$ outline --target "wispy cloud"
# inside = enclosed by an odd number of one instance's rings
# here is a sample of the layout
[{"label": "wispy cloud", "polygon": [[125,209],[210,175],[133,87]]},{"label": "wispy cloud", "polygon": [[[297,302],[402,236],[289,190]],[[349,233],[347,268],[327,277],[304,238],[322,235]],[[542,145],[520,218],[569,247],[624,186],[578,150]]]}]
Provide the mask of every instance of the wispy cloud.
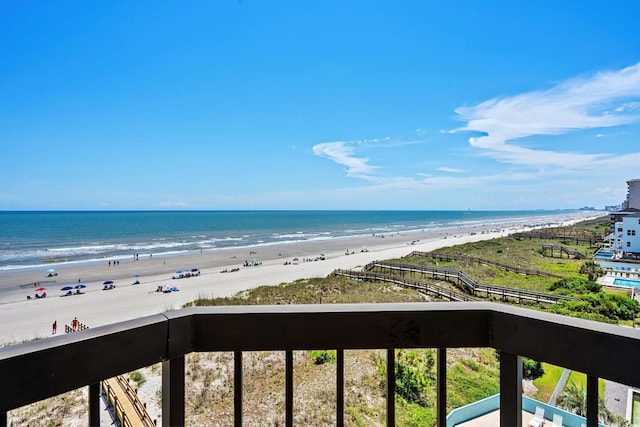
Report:
[{"label": "wispy cloud", "polygon": [[440,167],[436,169],[437,171],[451,173],[466,173],[469,171],[462,169],[446,167]]},{"label": "wispy cloud", "polygon": [[[545,91],[536,91],[503,98],[495,98],[471,107],[461,107],[455,110],[462,120],[467,121],[466,125],[454,131],[474,131],[483,132],[483,136],[469,138],[469,143],[474,147],[486,150],[486,154],[508,163],[526,165],[578,167],[598,162],[611,160],[612,156],[607,154],[586,154],[562,152],[562,150],[538,150],[517,145],[519,140],[528,137],[546,135],[557,135],[585,129],[605,128],[640,122],[640,63],[617,71],[602,72],[588,78],[582,77],[569,80]],[[635,162],[638,156],[632,156]]]},{"label": "wispy cloud", "polygon": [[368,164],[370,159],[363,157],[358,157],[356,154],[355,144],[353,142],[341,141],[329,142],[318,144],[313,147],[313,151],[315,155],[327,158],[341,165],[346,166],[347,170],[347,175],[351,177],[365,177],[370,175],[374,172],[376,168]]}]

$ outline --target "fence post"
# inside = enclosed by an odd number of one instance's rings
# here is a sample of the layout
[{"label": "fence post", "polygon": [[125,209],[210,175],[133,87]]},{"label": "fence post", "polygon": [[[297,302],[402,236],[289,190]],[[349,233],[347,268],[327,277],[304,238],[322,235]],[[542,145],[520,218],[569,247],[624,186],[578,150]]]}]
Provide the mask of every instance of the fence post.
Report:
[{"label": "fence post", "polygon": [[92,427],[100,427],[100,399],[101,387],[99,383],[89,385],[89,425]]},{"label": "fence post", "polygon": [[447,404],[446,393],[447,389],[446,384],[446,348],[438,348],[437,357],[437,427],[446,427],[446,418],[447,414],[446,405]]},{"label": "fence post", "polygon": [[164,427],[177,427],[184,426],[185,422],[185,412],[184,408],[185,400],[185,356],[178,357],[162,362],[162,423]]},{"label": "fence post", "polygon": [[395,350],[392,348],[387,350],[386,364],[387,374],[387,421],[386,425],[389,427],[395,427]]},{"label": "fence post", "polygon": [[500,427],[522,426],[522,361],[521,356],[515,355],[500,351]]}]

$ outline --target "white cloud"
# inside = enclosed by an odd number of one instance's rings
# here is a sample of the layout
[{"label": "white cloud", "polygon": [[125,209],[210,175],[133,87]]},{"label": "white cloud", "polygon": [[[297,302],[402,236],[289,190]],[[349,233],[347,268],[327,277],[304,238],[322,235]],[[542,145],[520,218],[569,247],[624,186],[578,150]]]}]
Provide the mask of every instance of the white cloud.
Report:
[{"label": "white cloud", "polygon": [[313,147],[314,154],[318,156],[327,158],[339,164],[347,167],[347,175],[351,177],[366,177],[372,174],[376,168],[368,164],[369,158],[357,157],[355,153],[354,142],[339,141],[337,142],[329,142],[318,144]]},{"label": "white cloud", "polygon": [[450,173],[464,173],[468,172],[468,170],[460,169],[456,168],[444,167],[440,167],[436,169],[438,171]]},{"label": "white cloud", "polygon": [[[564,134],[583,129],[605,128],[640,122],[640,63],[618,71],[602,72],[588,78],[571,79],[548,90],[525,93],[500,99],[492,99],[471,107],[460,107],[454,111],[468,124],[454,131],[479,131],[486,135],[469,138],[469,143],[474,147],[485,150],[486,154],[505,162],[524,165],[583,167],[598,162],[608,162],[614,157],[608,154],[585,154],[527,148],[517,145],[518,140],[531,136]],[[638,158],[633,156],[634,162]]]}]

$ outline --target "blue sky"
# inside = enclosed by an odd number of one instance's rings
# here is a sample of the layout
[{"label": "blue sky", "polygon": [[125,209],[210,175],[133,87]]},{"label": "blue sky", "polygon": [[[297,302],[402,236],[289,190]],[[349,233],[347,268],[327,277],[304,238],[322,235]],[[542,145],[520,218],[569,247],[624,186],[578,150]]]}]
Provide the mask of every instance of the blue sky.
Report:
[{"label": "blue sky", "polygon": [[154,1],[66,2],[6,0],[0,4],[0,141],[3,163],[0,169],[0,209],[425,209],[557,209],[617,204],[626,197],[626,181],[640,176],[640,2],[473,1],[308,1]]}]

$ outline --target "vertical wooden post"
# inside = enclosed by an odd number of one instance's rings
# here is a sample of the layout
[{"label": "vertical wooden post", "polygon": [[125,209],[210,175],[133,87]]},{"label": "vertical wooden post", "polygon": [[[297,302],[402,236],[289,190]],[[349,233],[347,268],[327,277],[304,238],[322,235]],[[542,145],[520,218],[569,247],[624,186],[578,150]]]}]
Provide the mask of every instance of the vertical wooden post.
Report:
[{"label": "vertical wooden post", "polygon": [[500,427],[522,426],[522,360],[520,356],[511,354],[501,351],[500,354]]},{"label": "vertical wooden post", "polygon": [[386,364],[387,374],[387,427],[395,427],[395,350],[392,348],[387,350]]},{"label": "vertical wooden post", "polygon": [[285,395],[286,417],[286,426],[293,427],[293,351],[288,349],[285,353]]},{"label": "vertical wooden post", "polygon": [[446,407],[447,403],[447,399],[446,394],[447,390],[446,377],[446,348],[438,348],[437,353],[437,427],[446,427],[446,421],[447,411]]},{"label": "vertical wooden post", "polygon": [[100,383],[99,383],[89,385],[88,395],[89,399],[89,427],[100,427],[100,393],[101,387]]},{"label": "vertical wooden post", "polygon": [[242,405],[243,394],[242,390],[243,386],[243,353],[238,351],[234,353],[234,425],[237,427],[242,427],[242,416],[243,412]]},{"label": "vertical wooden post", "polygon": [[336,352],[336,423],[337,427],[342,427],[344,424],[344,350],[339,348]]},{"label": "vertical wooden post", "polygon": [[185,412],[184,408],[185,402],[185,356],[178,357],[162,362],[162,423],[163,427],[182,427],[185,423]]},{"label": "vertical wooden post", "polygon": [[598,393],[598,377],[590,375],[587,375],[587,393],[586,397],[587,401],[586,415],[587,421],[587,427],[598,427],[598,402],[599,398]]}]

